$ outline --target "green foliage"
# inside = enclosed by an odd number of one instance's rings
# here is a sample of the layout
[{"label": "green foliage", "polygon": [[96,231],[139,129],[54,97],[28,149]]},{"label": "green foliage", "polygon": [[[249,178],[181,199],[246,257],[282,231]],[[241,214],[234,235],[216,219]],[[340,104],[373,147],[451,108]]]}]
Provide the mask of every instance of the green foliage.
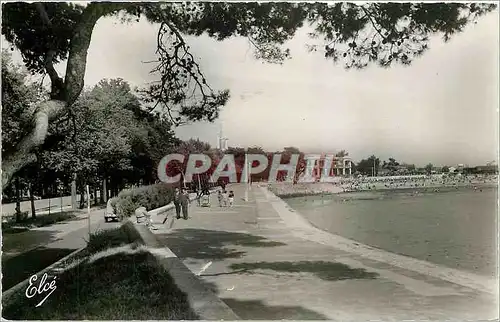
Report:
[{"label": "green foliage", "polygon": [[190,140],[180,142],[180,143],[175,149],[176,153],[179,153],[184,155],[187,156],[190,154],[197,154],[206,153],[210,151],[211,147],[209,143],[201,141],[202,140],[196,139],[188,139]]},{"label": "green foliage", "polygon": [[131,21],[144,15],[150,22],[160,24],[157,43],[158,65],[152,70],[160,74],[159,81],[144,90],[144,101],[151,104],[152,109],[159,107],[167,111],[171,122],[177,125],[187,121],[214,120],[218,117],[219,109],[229,98],[228,91],[213,91],[209,85],[183,36],[207,34],[220,41],[234,36],[246,37],[253,46],[256,58],[273,63],[280,63],[289,58],[291,52],[282,46],[294,36],[299,28],[308,25],[312,28],[310,50],[324,52],[324,57],[343,62],[346,68],[362,68],[372,64],[387,67],[394,63],[409,64],[428,49],[429,36],[440,35],[446,40],[482,15],[496,8],[496,4],[484,3],[306,3],[281,2],[261,3],[194,2],[148,3],[144,2],[126,3],[92,2],[84,6],[67,3],[45,3],[40,7],[33,3],[5,3],[2,8],[2,33],[10,43],[21,51],[26,66],[33,72],[44,73],[44,64],[48,51],[54,51],[52,61],[56,63],[67,58],[71,50],[71,41],[79,29],[79,24],[91,23],[103,16],[120,14],[122,21]]},{"label": "green foliage", "polygon": [[[85,261],[60,273],[57,277],[57,291],[41,306],[36,309],[30,310],[25,309],[35,307],[40,300],[39,298],[27,298],[24,289],[14,293],[7,301],[3,301],[2,314],[6,319],[17,320],[104,320],[116,319],[125,320],[155,319],[159,317],[169,320],[195,320],[199,318],[190,307],[186,294],[179,290],[174,280],[150,253],[143,251],[131,254],[114,254],[100,258],[92,262]],[[126,241],[121,237],[111,235],[111,239],[117,242]],[[103,233],[99,241],[106,243],[106,238],[110,234]],[[111,247],[116,243],[112,242],[106,245]],[[81,281],[90,281],[85,284]]]},{"label": "green foliage", "polygon": [[367,175],[372,175],[373,173],[374,168],[375,170],[375,175],[379,174],[378,173],[378,170],[380,166],[380,159],[375,157],[374,154],[367,159],[362,159],[356,166],[356,171],[358,171],[362,174]]},{"label": "green foliage", "polygon": [[[430,36],[439,35],[446,40],[482,15],[495,9],[497,5],[488,3],[302,3],[286,2],[256,3],[198,2],[179,3],[175,2],[91,2],[84,5],[50,2],[37,3],[9,2],[2,5],[2,34],[9,43],[20,51],[25,65],[31,73],[49,74],[53,86],[51,97],[57,97],[69,104],[65,115],[52,115],[50,125],[50,136],[43,147],[45,168],[66,173],[77,172],[82,178],[94,178],[103,174],[122,184],[128,180],[133,182],[141,178],[150,180],[154,177],[155,167],[160,158],[178,143],[170,130],[172,126],[191,121],[213,121],[219,116],[219,109],[230,99],[228,90],[216,91],[211,88],[198,61],[192,54],[184,36],[206,34],[218,40],[239,36],[247,38],[254,48],[255,58],[274,63],[281,63],[292,55],[283,45],[294,36],[299,28],[307,26],[311,27],[309,50],[323,52],[325,57],[344,64],[345,68],[362,68],[372,64],[388,67],[394,63],[409,64],[427,50]],[[119,15],[124,22],[144,16],[152,23],[159,24],[156,53],[158,58],[152,71],[158,74],[158,81],[141,90],[141,101],[131,93],[129,86],[122,80],[104,81],[91,91],[81,94],[88,46],[91,36],[89,30],[100,18]],[[22,114],[33,115],[24,107],[35,101],[30,92],[18,86],[23,76],[6,76],[6,83],[17,89],[6,94],[6,117],[2,119],[2,126],[13,130],[2,139],[4,155],[9,155],[21,138],[26,137],[27,129]],[[66,75],[60,78],[51,65],[68,59]],[[147,112],[160,111],[166,115],[152,120],[143,114],[147,105]],[[81,98],[73,104],[79,94]]]},{"label": "green foliage", "polygon": [[90,179],[104,176],[113,178],[121,182],[134,183],[145,177],[147,182],[155,180],[156,165],[165,154],[169,153],[178,141],[175,137],[170,124],[165,118],[146,111],[142,108],[138,99],[132,92],[128,83],[121,79],[111,80],[103,80],[91,90],[84,92],[77,102],[73,105],[74,120],[70,117],[52,125],[49,130],[50,135],[44,147],[44,159],[46,167],[61,172],[71,173],[76,172],[81,177],[86,179],[86,183],[93,183]]},{"label": "green foliage", "polygon": [[[347,65],[363,65],[362,60],[377,61],[383,66],[397,61],[404,63],[410,62],[414,56],[425,50],[429,35],[440,34],[446,40],[478,17],[496,8],[496,4],[462,3],[288,3],[283,2],[257,3],[192,2],[188,3],[137,3],[130,5],[111,5],[107,3],[91,3],[93,7],[99,7],[101,11],[116,14],[122,9],[124,21],[144,15],[153,23],[169,23],[172,28],[168,32],[199,36],[205,33],[219,41],[234,36],[248,37],[255,46],[257,57],[278,63],[289,57],[290,51],[278,47],[294,36],[298,29],[308,24],[313,26],[314,32],[311,37],[325,39],[325,56],[335,59],[343,58]],[[29,68],[42,72],[44,59],[50,43],[57,49],[56,61],[64,60],[68,54],[70,41],[78,21],[87,8],[69,3],[44,3],[47,14],[51,19],[52,28],[44,26],[34,5],[26,3],[11,3],[4,5],[2,31],[8,41],[21,50]]]},{"label": "green foliage", "polygon": [[66,60],[70,47],[70,40],[73,35],[75,27],[83,11],[83,6],[71,3],[60,2],[46,3],[45,6],[47,13],[51,20],[52,28],[44,24],[34,5],[20,2],[13,2],[15,3],[2,4],[2,35],[4,35],[7,41],[20,50],[23,57],[23,61],[28,69],[34,73],[43,73],[45,69],[44,63],[46,54],[52,47],[56,48],[56,52],[53,63],[57,63]]},{"label": "green foliage", "polygon": [[40,100],[42,93],[36,84],[29,82],[28,73],[20,66],[15,65],[12,61],[10,53],[3,49],[2,54],[2,130],[2,154],[7,154],[13,151],[16,145],[28,132],[32,126],[30,119],[33,110],[33,104]]},{"label": "green foliage", "polygon": [[424,169],[426,170],[424,171],[428,174],[431,174],[433,168],[433,164],[431,163],[430,163],[426,165]]},{"label": "green foliage", "polygon": [[169,204],[173,199],[173,189],[169,184],[162,183],[157,184],[122,190],[117,197],[112,199],[112,204],[118,216],[123,219],[132,216],[137,208],[144,207],[149,211]]},{"label": "green foliage", "polygon": [[137,236],[133,236],[129,234],[123,225],[115,229],[99,230],[91,234],[86,249],[86,254],[93,254],[104,250],[110,248],[117,247],[133,243],[139,243],[140,241]]}]

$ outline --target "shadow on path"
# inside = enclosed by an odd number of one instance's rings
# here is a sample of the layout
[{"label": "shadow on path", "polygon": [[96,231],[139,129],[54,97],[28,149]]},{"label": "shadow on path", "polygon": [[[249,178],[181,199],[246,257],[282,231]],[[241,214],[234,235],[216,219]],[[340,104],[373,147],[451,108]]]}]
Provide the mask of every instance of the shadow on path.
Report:
[{"label": "shadow on path", "polygon": [[229,299],[221,298],[241,319],[252,320],[328,320],[329,318],[319,313],[300,306],[272,306],[264,304],[262,301],[254,300],[249,300],[245,301],[243,300]]},{"label": "shadow on path", "polygon": [[4,291],[10,288],[28,278],[32,275],[40,271],[73,252],[74,249],[40,247],[24,253],[20,255],[7,259],[2,259],[2,286]]},{"label": "shadow on path", "polygon": [[269,240],[263,237],[244,233],[196,229],[180,229],[169,233],[157,235],[161,240],[165,241],[165,245],[169,247],[180,259],[188,258],[203,259],[218,260],[226,258],[239,258],[246,253],[231,247],[232,246],[255,247],[277,247],[287,245],[283,243]]},{"label": "shadow on path", "polygon": [[[243,320],[283,320],[281,319],[289,320],[328,320],[329,318],[321,314],[303,307],[301,306],[278,306],[268,305],[260,300],[243,300],[231,298],[220,298],[227,305]],[[217,296],[219,296],[219,291],[217,285],[214,283],[201,279],[201,281],[207,289],[214,293]]]},{"label": "shadow on path", "polygon": [[336,262],[314,261],[302,261],[298,262],[268,262],[246,263],[232,264],[230,268],[237,271],[234,273],[246,273],[253,274],[255,270],[273,270],[278,272],[295,273],[307,272],[313,274],[319,278],[326,281],[333,281],[353,279],[374,279],[378,277],[378,274],[373,272],[369,272],[364,269],[356,268],[352,268],[345,264]]},{"label": "shadow on path", "polygon": [[44,230],[28,230],[30,231],[21,232],[13,234],[2,233],[2,250],[4,253],[2,257],[6,255],[8,256],[8,253],[20,253],[32,249],[37,246],[47,244],[57,240],[56,233],[57,235],[58,231]]}]

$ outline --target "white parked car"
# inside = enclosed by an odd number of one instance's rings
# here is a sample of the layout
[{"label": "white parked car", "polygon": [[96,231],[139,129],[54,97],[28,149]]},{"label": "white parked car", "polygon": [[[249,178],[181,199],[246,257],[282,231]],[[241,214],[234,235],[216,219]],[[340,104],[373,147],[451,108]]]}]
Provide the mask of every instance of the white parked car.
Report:
[{"label": "white parked car", "polygon": [[105,222],[112,221],[119,221],[119,217],[114,213],[114,209],[111,205],[110,200],[111,202],[111,198],[107,203],[106,209],[104,212],[104,216]]}]

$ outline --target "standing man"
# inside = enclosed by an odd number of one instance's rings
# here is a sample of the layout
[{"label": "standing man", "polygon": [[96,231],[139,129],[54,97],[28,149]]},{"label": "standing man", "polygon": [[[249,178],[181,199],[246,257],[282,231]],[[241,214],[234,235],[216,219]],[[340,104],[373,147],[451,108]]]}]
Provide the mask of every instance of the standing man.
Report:
[{"label": "standing man", "polygon": [[203,190],[202,189],[198,189],[196,190],[197,198],[196,196],[198,206],[201,206],[201,198],[203,194]]},{"label": "standing man", "polygon": [[[173,201],[175,208],[176,214],[176,218],[179,219],[180,219],[181,208],[180,199],[180,192],[179,188],[175,188],[174,193]],[[168,217],[168,215],[164,218],[163,225],[166,221]]]},{"label": "standing man", "polygon": [[223,191],[219,190],[217,196],[220,208],[221,207],[223,207],[223,197],[222,192]]},{"label": "standing man", "polygon": [[180,203],[183,215],[183,217],[186,221],[188,218],[188,207],[190,203],[189,196],[187,189],[183,188],[181,191],[181,193],[179,196]]}]

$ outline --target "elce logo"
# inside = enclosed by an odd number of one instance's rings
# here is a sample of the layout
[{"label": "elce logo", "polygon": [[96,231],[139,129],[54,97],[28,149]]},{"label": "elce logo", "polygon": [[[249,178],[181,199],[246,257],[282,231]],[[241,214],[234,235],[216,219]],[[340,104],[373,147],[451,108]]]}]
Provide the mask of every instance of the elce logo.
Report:
[{"label": "elce logo", "polygon": [[25,294],[27,298],[32,298],[37,295],[41,295],[48,292],[48,293],[35,307],[41,306],[46,300],[57,288],[56,283],[56,276],[49,284],[47,281],[48,276],[46,272],[42,277],[37,286],[36,282],[38,278],[36,274],[31,276],[29,280],[29,284],[26,290]]}]

